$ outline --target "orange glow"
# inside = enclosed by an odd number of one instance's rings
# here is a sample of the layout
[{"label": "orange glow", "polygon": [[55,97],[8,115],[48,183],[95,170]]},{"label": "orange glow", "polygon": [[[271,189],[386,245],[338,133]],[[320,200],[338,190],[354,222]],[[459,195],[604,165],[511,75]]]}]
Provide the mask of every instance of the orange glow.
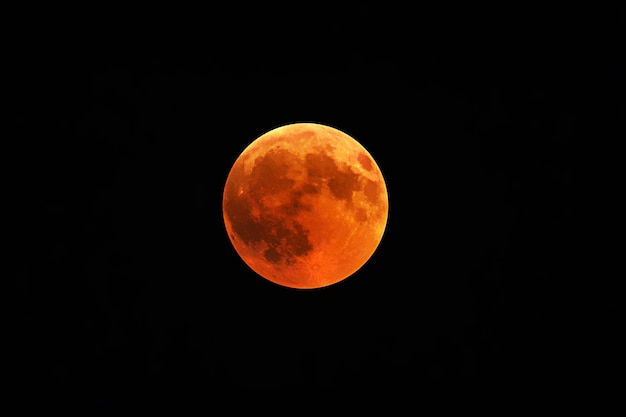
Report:
[{"label": "orange glow", "polygon": [[309,123],[297,123],[277,128],[259,137],[246,148],[233,165],[226,182],[223,198],[223,214],[227,233],[236,251],[251,269],[263,277],[279,285],[295,288],[318,288],[334,284],[353,274],[365,264],[377,248],[386,226],[388,211],[387,189],[379,167],[368,152],[355,140],[341,131],[324,125]]}]

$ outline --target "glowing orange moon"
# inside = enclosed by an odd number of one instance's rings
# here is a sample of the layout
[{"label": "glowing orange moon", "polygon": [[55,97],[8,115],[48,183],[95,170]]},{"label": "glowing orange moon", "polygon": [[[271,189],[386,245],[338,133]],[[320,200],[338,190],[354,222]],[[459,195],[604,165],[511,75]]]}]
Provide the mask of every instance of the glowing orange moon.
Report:
[{"label": "glowing orange moon", "polygon": [[388,198],[387,189],[379,167],[366,149],[346,133],[328,126],[312,123],[297,123],[279,127],[264,134],[251,143],[236,160],[227,178],[223,196],[223,216],[228,235],[237,253],[250,268],[263,277],[282,286],[305,289],[325,287],[341,281],[359,270],[371,257],[381,241],[386,226],[388,213]]}]

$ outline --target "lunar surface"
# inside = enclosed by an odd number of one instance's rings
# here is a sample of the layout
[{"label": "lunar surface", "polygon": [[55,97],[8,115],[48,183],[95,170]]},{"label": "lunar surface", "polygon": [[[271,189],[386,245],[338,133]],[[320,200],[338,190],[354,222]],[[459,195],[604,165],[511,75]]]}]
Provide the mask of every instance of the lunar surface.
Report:
[{"label": "lunar surface", "polygon": [[350,136],[334,128],[314,123],[298,123],[280,127],[265,133],[247,147],[235,162],[227,178],[223,196],[223,213],[226,230],[237,253],[250,268],[263,277],[282,286],[305,289],[318,288],[334,284],[350,276],[363,266],[374,253],[382,238],[386,225],[388,213],[388,194],[381,171],[369,152]]}]

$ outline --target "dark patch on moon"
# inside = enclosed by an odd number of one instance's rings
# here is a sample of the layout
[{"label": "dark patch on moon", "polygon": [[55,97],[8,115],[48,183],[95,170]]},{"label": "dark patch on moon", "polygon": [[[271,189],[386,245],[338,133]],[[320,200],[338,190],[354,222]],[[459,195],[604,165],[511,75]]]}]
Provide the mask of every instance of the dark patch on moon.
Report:
[{"label": "dark patch on moon", "polygon": [[[256,159],[251,175],[246,177],[242,165],[231,172],[230,184],[225,191],[224,210],[230,221],[234,233],[238,235],[246,245],[253,246],[264,243],[269,247],[262,253],[267,262],[290,264],[294,263],[296,258],[308,254],[312,249],[308,231],[299,223],[293,219],[300,211],[312,209],[302,201],[302,195],[317,191],[310,188],[293,191],[285,204],[278,208],[269,208],[262,204],[262,197],[294,188],[295,181],[288,177],[289,167],[298,164],[297,156],[286,150],[278,149],[270,151],[265,155]],[[261,214],[255,217],[251,214],[255,211]],[[239,192],[240,187],[243,192]]]},{"label": "dark patch on moon", "polygon": [[372,168],[372,164],[371,160],[365,153],[361,152],[360,152],[357,158],[357,159],[360,164],[365,170],[370,171]]},{"label": "dark patch on moon", "polygon": [[310,138],[315,136],[317,134],[312,130],[306,130],[299,133],[299,136],[305,138]]},{"label": "dark patch on moon", "polygon": [[301,191],[304,193],[309,194],[315,194],[319,193],[319,188],[313,184],[307,183],[301,187]]},{"label": "dark patch on moon", "polygon": [[380,199],[381,193],[381,186],[377,182],[370,180],[366,180],[366,182],[363,190],[366,197],[370,202],[374,203],[378,203]]},{"label": "dark patch on moon", "polygon": [[292,187],[295,181],[287,176],[290,167],[297,163],[297,156],[287,150],[281,149],[272,149],[263,156],[257,158],[249,178],[251,181],[250,190],[260,195],[274,194]]},{"label": "dark patch on moon", "polygon": [[269,248],[264,251],[264,257],[268,262],[273,263],[280,263],[282,259],[282,256],[278,251],[275,246]]},{"label": "dark patch on moon", "polygon": [[264,253],[264,256],[267,261],[273,263],[285,263],[289,265],[294,263],[297,257],[305,256],[313,249],[308,237],[308,232],[304,229],[300,223],[294,221],[287,225],[281,222],[275,230],[275,238],[265,242],[270,246]]},{"label": "dark patch on moon", "polygon": [[262,216],[259,220],[255,219],[252,215],[252,203],[247,197],[242,198],[226,199],[225,204],[225,211],[231,223],[233,231],[236,234],[248,245],[259,242],[265,239],[269,232],[267,225]]},{"label": "dark patch on moon", "polygon": [[333,159],[324,153],[310,153],[305,155],[305,165],[307,170],[307,174],[311,177],[316,178],[329,178],[339,171]]},{"label": "dark patch on moon", "polygon": [[296,190],[291,193],[289,201],[280,207],[281,212],[288,216],[295,216],[303,211],[311,211],[312,209],[311,205],[305,203],[302,199],[303,192]]},{"label": "dark patch on moon", "polygon": [[352,193],[360,188],[359,180],[359,176],[351,172],[344,172],[338,171],[336,175],[329,180],[328,185],[333,195],[339,199],[344,200],[351,200]]},{"label": "dark patch on moon", "polygon": [[305,164],[309,177],[316,179],[327,180],[327,184],[332,194],[337,198],[343,200],[351,200],[352,193],[360,189],[360,176],[349,169],[343,170],[339,169],[335,161],[325,153],[316,153],[305,155]]}]

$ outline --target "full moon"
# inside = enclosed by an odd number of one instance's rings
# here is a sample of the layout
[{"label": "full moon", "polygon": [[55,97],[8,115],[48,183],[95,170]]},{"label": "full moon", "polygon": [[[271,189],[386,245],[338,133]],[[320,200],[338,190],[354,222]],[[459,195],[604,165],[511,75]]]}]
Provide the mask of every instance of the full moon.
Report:
[{"label": "full moon", "polygon": [[340,282],[360,269],[371,257],[380,243],[386,226],[388,213],[388,198],[387,189],[380,169],[368,151],[348,134],[329,126],[313,123],[296,123],[279,127],[260,136],[244,149],[231,168],[224,188],[222,210],[227,233],[237,253],[252,270],[269,281],[286,287],[304,289],[321,288]]}]

